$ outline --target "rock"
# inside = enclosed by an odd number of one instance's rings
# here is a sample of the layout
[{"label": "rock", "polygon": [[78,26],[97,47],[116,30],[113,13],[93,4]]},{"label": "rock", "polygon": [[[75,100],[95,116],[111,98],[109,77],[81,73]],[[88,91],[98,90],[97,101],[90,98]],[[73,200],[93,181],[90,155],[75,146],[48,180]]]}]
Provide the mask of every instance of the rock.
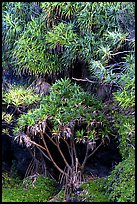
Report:
[{"label": "rock", "polygon": [[104,101],[110,98],[111,92],[111,86],[103,84],[100,84],[98,88],[96,93],[99,98],[100,98]]},{"label": "rock", "polygon": [[2,162],[4,166],[3,165],[3,170],[7,170],[7,172],[10,168],[12,164],[12,160],[13,156],[12,146],[11,137],[7,136],[9,135],[2,134]]},{"label": "rock", "polygon": [[32,157],[30,153],[26,147],[23,147],[16,142],[13,142],[13,158],[16,170],[17,170],[17,172],[21,178],[24,178],[26,171],[32,159]]},{"label": "rock", "polygon": [[49,88],[50,90],[51,85],[44,80],[46,79],[40,78],[36,81],[36,84],[35,88],[36,86],[35,93],[42,95],[47,95],[49,92]]},{"label": "rock", "polygon": [[[15,169],[21,178],[24,178],[26,171],[30,162],[32,158],[32,155],[31,157],[30,153],[26,147],[24,147],[20,146],[17,142],[14,141],[12,137],[8,137],[10,136],[4,134],[3,136],[2,134],[2,157],[3,171],[11,171],[12,167],[13,168]],[[13,166],[14,164],[14,167]]]}]

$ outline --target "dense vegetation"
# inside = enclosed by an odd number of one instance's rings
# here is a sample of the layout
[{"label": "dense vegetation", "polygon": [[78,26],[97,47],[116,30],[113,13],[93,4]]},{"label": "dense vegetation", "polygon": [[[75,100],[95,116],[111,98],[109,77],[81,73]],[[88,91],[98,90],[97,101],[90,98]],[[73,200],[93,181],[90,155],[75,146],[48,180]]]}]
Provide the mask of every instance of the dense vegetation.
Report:
[{"label": "dense vegetation", "polygon": [[[33,201],[44,202],[49,201],[56,192],[57,184],[51,170],[47,171],[51,164],[58,170],[60,176],[56,179],[58,183],[62,185],[62,189],[51,201],[78,200],[88,202],[135,202],[135,196],[135,88],[135,58],[134,54],[135,48],[135,2],[30,2],[2,2],[2,65],[3,69],[2,94],[2,137],[8,136],[21,145],[27,147],[35,158],[44,169],[44,171],[37,168],[35,171],[34,164],[29,165],[23,180],[17,176],[17,172],[14,176],[11,169],[9,174],[3,170],[3,202],[35,202]],[[111,173],[104,178],[97,178],[93,175],[92,179],[86,181],[84,172],[86,163],[88,159],[94,157],[95,152],[102,147],[108,146],[114,138],[118,144],[118,148],[122,157],[122,161],[114,165]],[[78,194],[80,188],[84,189]],[[40,154],[44,155],[40,160]],[[46,171],[46,175],[42,172]],[[80,153],[80,148],[83,153]]]}]

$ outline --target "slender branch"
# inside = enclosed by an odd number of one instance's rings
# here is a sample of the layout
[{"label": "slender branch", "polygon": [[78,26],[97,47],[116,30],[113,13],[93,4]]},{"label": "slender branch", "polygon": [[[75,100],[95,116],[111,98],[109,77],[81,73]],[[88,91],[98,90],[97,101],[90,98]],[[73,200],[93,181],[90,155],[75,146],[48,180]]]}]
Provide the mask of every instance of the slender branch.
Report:
[{"label": "slender branch", "polygon": [[76,158],[76,172],[78,172],[78,165],[79,161],[78,163],[78,158]]},{"label": "slender branch", "polygon": [[131,146],[135,151],[135,149],[134,145],[130,144],[127,145]]},{"label": "slender branch", "polygon": [[71,169],[70,165],[69,165],[64,156],[59,146],[59,144],[57,144],[58,151],[59,151],[66,165],[69,169]]},{"label": "slender branch", "polygon": [[[28,141],[31,143],[35,145],[39,150],[42,149],[46,151],[46,149],[42,146],[32,141]],[[50,161],[51,161],[49,157],[45,154],[44,153],[43,151],[43,155]]]},{"label": "slender branch", "polygon": [[71,137],[70,139],[71,151],[71,155],[72,167],[74,166],[74,162],[73,151],[73,142]]},{"label": "slender branch", "polygon": [[51,161],[49,157],[38,147],[37,147],[42,154],[47,158],[48,158],[49,161]]},{"label": "slender branch", "polygon": [[80,81],[93,83],[97,83],[99,82],[89,80],[88,78],[82,79],[80,79],[72,77],[72,79],[77,80],[75,81]]},{"label": "slender branch", "polygon": [[75,160],[76,163],[77,158],[76,147],[74,143],[74,139],[73,142],[73,148]]},{"label": "slender branch", "polygon": [[42,146],[38,144],[33,141],[30,140],[29,142],[37,146],[46,151],[46,149]]},{"label": "slender branch", "polygon": [[114,56],[120,54],[132,52],[136,52],[134,51],[125,51],[121,52],[119,52],[112,54],[109,55]]},{"label": "slender branch", "polygon": [[[58,149],[58,150],[60,153],[65,163],[68,168],[71,168],[65,158],[59,146],[60,145],[56,143],[51,139],[53,138],[49,138],[51,137],[45,132],[46,135],[50,140]],[[45,146],[45,142],[44,137],[42,131],[41,133],[42,139]]]},{"label": "slender branch", "polygon": [[63,137],[60,137],[65,143],[66,144],[70,155],[71,155],[70,148],[70,147],[67,142]]},{"label": "slender branch", "polygon": [[52,132],[49,126],[48,127],[48,123],[47,126],[50,132]]},{"label": "slender branch", "polygon": [[48,155],[56,168],[63,174],[65,174],[67,177],[67,175],[56,163],[51,155],[51,154],[48,148],[45,140],[44,139],[43,134],[40,135],[42,135],[45,147],[48,154]]},{"label": "slender branch", "polygon": [[134,37],[130,39],[126,38],[125,41],[135,41],[135,37]]},{"label": "slender branch", "polygon": [[[45,157],[48,158],[49,160],[52,161],[54,165],[56,166],[57,169],[62,173],[64,173],[62,170],[62,169],[59,168],[53,159],[47,147],[46,142],[43,140],[44,141],[44,145],[45,145],[46,149],[40,145],[32,141],[30,141],[32,144],[36,145],[37,148],[40,150],[40,148],[44,149],[45,151],[47,151],[48,155],[49,155],[49,157],[46,154],[45,155],[43,151],[41,151],[42,153]],[[39,147],[41,147],[39,148]],[[49,158],[49,157],[51,157]],[[60,171],[61,170],[61,171]]]},{"label": "slender branch", "polygon": [[87,159],[93,155],[99,148],[103,143],[102,141],[97,148],[89,155],[88,155]]},{"label": "slender branch", "polygon": [[[46,135],[55,146],[57,146],[57,145],[49,135],[45,132],[44,134],[46,134]],[[43,135],[42,133],[42,137],[43,139]]]},{"label": "slender branch", "polygon": [[32,162],[30,162],[28,167],[25,173],[25,176],[26,178],[31,168],[33,162],[33,158],[31,161]]},{"label": "slender branch", "polygon": [[112,67],[112,68],[116,66],[119,66],[123,64],[126,64],[126,62],[118,62],[120,63],[111,64],[107,66],[103,67],[106,69],[110,67]]},{"label": "slender branch", "polygon": [[86,162],[88,158],[88,154],[89,150],[88,143],[87,146],[84,160],[82,164],[81,169],[83,170]]}]

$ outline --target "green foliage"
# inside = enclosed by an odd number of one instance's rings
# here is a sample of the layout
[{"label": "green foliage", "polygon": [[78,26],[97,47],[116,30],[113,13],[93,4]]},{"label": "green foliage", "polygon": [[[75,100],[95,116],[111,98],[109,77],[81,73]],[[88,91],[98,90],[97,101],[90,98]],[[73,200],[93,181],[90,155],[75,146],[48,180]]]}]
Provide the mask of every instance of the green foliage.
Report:
[{"label": "green foliage", "polygon": [[9,128],[7,128],[8,124],[10,128],[10,124],[11,126],[14,120],[13,114],[6,113],[5,111],[2,111],[2,123],[6,125],[6,126],[2,128],[2,135],[6,135],[10,136]]},{"label": "green foliage", "polygon": [[2,199],[3,202],[47,202],[50,196],[55,192],[56,188],[56,182],[53,180],[46,178],[42,176],[39,176],[34,184],[34,186],[31,184],[28,188],[24,187],[24,185],[20,183],[20,185],[15,187],[9,188],[3,188]]},{"label": "green foliage", "polygon": [[35,94],[34,93],[31,89],[25,89],[24,87],[20,86],[16,86],[14,85],[8,92],[4,92],[3,95],[3,99],[4,103],[8,104],[9,105],[15,105],[16,107],[23,106],[28,106],[41,100],[41,97],[39,95]]},{"label": "green foliage", "polygon": [[[119,13],[121,8],[123,8],[126,14],[126,8],[129,12],[131,10],[130,7],[123,7],[124,3],[118,2],[101,2],[99,7],[97,2],[91,3],[93,2],[85,3],[83,2],[81,6],[81,11],[78,12],[77,19],[75,19],[74,24],[77,29],[78,39],[76,42],[71,44],[71,46],[68,46],[62,56],[62,61],[65,66],[69,66],[73,63],[77,56],[84,60],[88,63],[91,74],[96,76],[100,80],[105,80],[108,84],[108,82],[117,81],[117,74],[112,73],[112,68],[111,66],[106,69],[107,65],[111,59],[113,59],[115,54],[119,49],[123,49],[124,40],[126,40],[130,33],[126,30],[122,31],[121,29],[121,25],[118,20]],[[121,71],[123,70],[122,66],[124,63],[122,62],[121,66]]]},{"label": "green foliage", "polygon": [[109,29],[115,29],[117,25],[116,18],[116,12],[120,9],[121,5],[121,3],[112,2],[98,2],[100,3],[94,2],[88,2],[84,3],[83,9],[80,13],[78,17],[78,23],[80,27],[83,32],[94,32],[98,31],[99,33],[100,34],[106,30]]},{"label": "green foliage", "polygon": [[13,120],[13,114],[9,114],[5,112],[2,112],[2,121],[3,119],[6,123],[10,124]]},{"label": "green foliage", "polygon": [[14,64],[15,67],[16,65],[16,72],[20,74],[23,69],[23,72],[26,68],[30,73],[37,74],[52,73],[52,71],[57,71],[61,69],[62,70],[64,66],[63,65],[60,60],[57,53],[51,53],[53,48],[58,44],[67,46],[69,45],[74,41],[76,41],[76,35],[73,31],[71,23],[67,24],[62,22],[60,23],[56,26],[50,29],[47,26],[46,22],[47,23],[48,19],[46,19],[41,15],[41,16],[35,19],[32,18],[30,22],[28,22],[27,27],[19,39],[15,42],[13,55],[12,60]]},{"label": "green foliage", "polygon": [[[83,118],[88,125],[88,128],[83,135],[85,137],[89,137],[89,138],[94,140],[96,136],[96,130],[94,133],[93,131],[91,126],[94,126],[94,123],[98,122],[100,126],[103,121],[103,125],[101,129],[100,127],[99,133],[100,137],[103,137],[102,132],[105,136],[110,130],[107,120],[106,120],[102,110],[102,105],[100,101],[91,96],[87,93],[82,91],[82,90],[78,85],[74,84],[73,85],[69,79],[62,79],[57,81],[52,86],[50,90],[50,95],[48,95],[41,100],[40,107],[31,111],[30,109],[26,115],[22,115],[18,120],[17,125],[15,129],[15,133],[16,132],[23,130],[26,125],[31,126],[32,126],[43,120],[48,117],[52,118],[52,125],[54,128],[54,132],[58,131],[58,126],[61,124],[65,125],[74,120],[74,119],[78,119]],[[100,112],[97,114],[93,113],[96,109]]]},{"label": "green foliage", "polygon": [[120,137],[119,139],[120,143],[119,145],[119,149],[121,153],[123,158],[127,158],[130,154],[130,152],[134,150],[135,146],[135,119],[133,117],[129,116],[122,115],[118,115],[116,127],[118,128],[118,132]]},{"label": "green foliage", "polygon": [[109,196],[109,200],[113,202],[135,202],[135,154],[132,152],[129,157],[125,160],[124,160],[117,165],[111,174],[107,179],[106,184],[106,192],[107,192]]},{"label": "green foliage", "polygon": [[25,30],[19,40],[15,42],[15,47],[13,53],[13,57],[15,67],[16,65],[16,70],[19,74],[23,70],[27,69],[30,73],[32,73],[36,75],[39,73],[43,74],[46,73],[50,73],[54,70],[59,70],[60,67],[58,62],[58,58],[56,54],[52,54],[47,52],[48,47],[46,41],[46,29],[44,20],[40,17],[36,19],[32,19],[32,21],[28,23],[27,29]]},{"label": "green foliage", "polygon": [[77,35],[73,32],[72,28],[73,30],[73,24],[69,23],[71,24],[67,24],[60,22],[62,23],[60,23],[52,29],[54,30],[52,31],[48,31],[46,36],[46,40],[49,45],[50,45],[52,49],[53,48],[58,44],[62,45],[67,46],[71,45],[71,43],[77,40]]},{"label": "green foliage", "polygon": [[115,119],[115,127],[117,128],[119,136],[118,137],[120,143],[118,149],[119,147],[119,150],[122,155],[122,162],[119,163],[112,172],[110,176],[107,178],[106,185],[106,191],[109,195],[109,199],[113,202],[135,202],[135,121],[134,114],[132,115],[131,113],[135,106],[135,62],[134,55],[130,54],[131,55],[127,55],[125,59],[127,63],[125,67],[125,72],[121,74],[121,76],[118,82],[119,85],[121,86],[122,90],[115,93],[114,94],[115,102],[122,106],[122,110],[118,112],[116,111],[114,115]]},{"label": "green foliage", "polygon": [[121,30],[124,31],[131,32],[131,33],[135,31],[135,2],[124,2],[121,6],[121,8],[118,13],[117,20],[121,27]]},{"label": "green foliage", "polygon": [[77,130],[76,133],[77,138],[81,139],[82,137],[83,139],[84,134],[84,130],[83,129],[81,130]]},{"label": "green foliage", "polygon": [[104,178],[100,178],[96,180],[92,180],[85,183],[80,186],[87,191],[87,195],[85,195],[86,199],[86,202],[109,202],[108,195],[105,193],[104,182],[105,181]]},{"label": "green foliage", "polygon": [[[11,8],[15,7],[15,13],[18,17],[18,13],[21,9],[21,19],[29,19],[28,24],[21,23],[22,29],[18,39],[14,42],[12,47],[13,51],[11,54],[13,63],[16,68],[16,72],[19,73],[23,70],[27,69],[30,73],[37,74],[43,74],[47,73],[50,74],[54,71],[64,70],[71,66],[76,58],[79,57],[88,62],[92,75],[93,73],[99,78],[102,76],[109,77],[110,71],[106,76],[106,72],[105,68],[101,69],[98,67],[104,67],[112,57],[112,54],[122,46],[123,40],[129,35],[129,30],[121,30],[121,8],[124,15],[128,14],[133,19],[133,15],[134,5],[131,1],[130,6],[124,2],[98,2],[100,3],[94,2],[41,2],[40,5],[42,9],[42,14],[34,16],[32,4],[20,2],[14,5],[9,3],[9,7]],[[65,50],[60,54],[50,51],[58,44],[65,46]],[[30,6],[30,10],[27,17],[25,13]],[[2,19],[7,19],[5,12]],[[17,23],[20,23],[20,19],[16,18]],[[2,6],[8,8],[8,3]],[[95,66],[98,61],[101,66]],[[28,5],[27,9],[23,8]],[[7,32],[4,29],[4,34]],[[20,10],[17,10],[19,6]],[[8,20],[3,22],[9,22]],[[130,24],[129,19],[128,22]]]},{"label": "green foliage", "polygon": [[14,46],[15,41],[19,41],[18,40],[22,34],[22,33],[26,28],[28,21],[30,21],[32,16],[33,17],[37,14],[34,14],[34,11],[32,3],[22,2],[3,2],[2,7],[2,40],[3,50],[2,54],[3,62],[3,68],[6,69],[9,63],[12,63],[11,58]]},{"label": "green foliage", "polygon": [[[26,2],[2,2],[3,9],[2,26],[2,57],[4,70],[10,69],[10,65],[14,66],[14,70],[20,75],[25,71],[35,75],[41,74],[42,75],[54,73],[73,67],[76,57],[87,62],[90,73],[90,77],[95,76],[97,81],[105,83],[114,83],[122,89],[114,94],[115,101],[126,111],[131,108],[135,108],[135,58],[133,54],[125,55],[126,52],[134,52],[135,43],[134,36],[135,6],[134,2],[39,2],[42,9],[42,14],[35,13],[34,2],[30,3]],[[42,99],[30,90],[15,86],[6,93],[3,93],[3,99],[4,103],[17,106],[27,106],[36,102],[40,101],[40,106],[36,109],[30,110],[19,118],[15,130],[16,133],[22,131],[26,125],[32,126],[48,117],[52,120],[53,132],[57,133],[59,124],[68,124],[71,120],[83,118],[88,124],[86,130],[78,130],[75,135],[81,141],[84,137],[94,141],[96,134],[95,129],[90,127],[96,122],[102,124],[99,134],[102,138],[108,135],[110,128],[105,118],[103,111],[104,108],[100,101],[86,93],[77,85],[71,83],[69,79],[60,79],[51,87],[50,94]],[[106,189],[103,178],[83,184],[89,193],[87,201],[96,202],[110,201],[115,202],[134,202],[134,187],[135,179],[134,175],[135,167],[134,160],[135,138],[135,122],[134,118],[120,112],[115,114],[115,122],[114,126],[117,128],[119,136],[118,138],[120,143],[119,148],[123,158],[122,162],[118,165],[107,180]],[[46,202],[53,191],[50,187],[49,181],[41,178],[35,186],[26,190],[18,184],[7,179],[7,183],[3,189],[3,201],[27,202],[30,201]],[[9,124],[12,122],[12,116],[4,113],[1,118]],[[55,52],[55,48],[59,44],[64,48],[60,53]],[[124,45],[128,46],[125,53]],[[111,64],[111,60],[118,65]],[[100,114],[93,114],[97,110]],[[119,72],[115,71],[118,67]]]},{"label": "green foliage", "polygon": [[2,130],[2,134],[10,136],[9,129],[7,128],[3,128]]},{"label": "green foliage", "polygon": [[70,21],[75,18],[79,11],[80,13],[81,9],[81,8],[83,4],[83,2],[42,2],[41,5],[41,7],[44,11],[45,15],[45,19],[49,19],[50,22],[52,22],[51,26],[53,26],[57,24],[61,20],[68,21],[68,20]]},{"label": "green foliage", "polygon": [[64,202],[65,200],[65,192],[63,188],[62,188],[60,192],[59,190],[59,193],[53,196],[52,199],[48,200],[48,202]]},{"label": "green foliage", "polygon": [[3,173],[2,174],[3,179],[2,182],[2,187],[5,189],[16,188],[20,186],[18,185],[20,185],[22,181],[20,179],[17,175],[16,173],[16,177],[13,177],[8,174],[10,173],[5,172]]},{"label": "green foliage", "polygon": [[120,105],[124,108],[127,109],[127,108],[131,108],[135,107],[135,59],[134,55],[127,55],[125,59],[126,59],[127,64],[125,68],[126,70],[122,75],[119,81],[119,85],[123,86],[122,90],[115,93],[114,92],[114,97],[119,104]]},{"label": "green foliage", "polygon": [[123,112],[124,113],[120,112],[115,115],[116,121],[115,127],[116,126],[117,127],[120,139],[119,137],[119,139],[120,143],[119,148],[123,158],[127,158],[132,150],[135,148],[135,120],[134,116],[125,113],[129,111],[131,112],[132,110],[135,106],[135,60],[133,55],[127,55],[126,57],[126,61],[128,62],[126,70],[122,75],[119,81],[119,85],[121,85],[122,89],[122,90],[117,92],[113,94],[116,102],[123,108]]}]

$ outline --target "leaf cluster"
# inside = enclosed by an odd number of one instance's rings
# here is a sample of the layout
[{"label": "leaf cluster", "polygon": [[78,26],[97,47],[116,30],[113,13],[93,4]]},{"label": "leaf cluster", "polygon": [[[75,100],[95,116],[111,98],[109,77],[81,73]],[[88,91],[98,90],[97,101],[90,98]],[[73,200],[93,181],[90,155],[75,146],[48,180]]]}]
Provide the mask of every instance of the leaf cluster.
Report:
[{"label": "leaf cluster", "polygon": [[121,90],[113,94],[115,99],[124,109],[131,108],[135,107],[135,59],[133,54],[129,55],[127,55],[126,58],[127,64],[125,68],[126,70],[121,76],[118,82],[119,85],[121,85]]},{"label": "leaf cluster", "polygon": [[21,2],[3,2],[2,7],[2,45],[3,53],[2,51],[3,67],[5,69],[7,69],[8,63],[11,63],[12,65],[12,59],[11,61],[12,55],[12,53],[15,46],[14,43],[20,39],[20,35],[21,36],[23,31],[26,30],[27,24],[31,19],[32,17],[34,18],[37,16],[34,11],[34,8],[33,3]]},{"label": "leaf cluster", "polygon": [[10,88],[8,92],[3,92],[3,102],[8,105],[13,105],[17,107],[22,106],[28,106],[39,101],[40,101],[41,97],[39,95],[35,94],[34,93],[31,89],[25,89],[24,87],[20,86],[13,85],[11,89]]}]

